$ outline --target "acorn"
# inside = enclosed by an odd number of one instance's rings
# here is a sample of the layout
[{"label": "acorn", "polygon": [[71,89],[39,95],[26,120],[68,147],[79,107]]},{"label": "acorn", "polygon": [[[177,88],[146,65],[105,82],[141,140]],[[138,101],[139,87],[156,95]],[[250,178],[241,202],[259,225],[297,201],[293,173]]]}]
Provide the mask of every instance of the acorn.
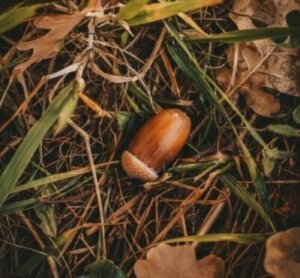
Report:
[{"label": "acorn", "polygon": [[128,149],[122,153],[121,160],[123,168],[129,177],[135,178],[145,181],[155,181],[158,177],[158,173],[177,157],[188,139],[191,127],[191,122],[189,117],[183,112],[177,109],[167,109],[157,114],[145,123],[136,134],[130,143]]}]

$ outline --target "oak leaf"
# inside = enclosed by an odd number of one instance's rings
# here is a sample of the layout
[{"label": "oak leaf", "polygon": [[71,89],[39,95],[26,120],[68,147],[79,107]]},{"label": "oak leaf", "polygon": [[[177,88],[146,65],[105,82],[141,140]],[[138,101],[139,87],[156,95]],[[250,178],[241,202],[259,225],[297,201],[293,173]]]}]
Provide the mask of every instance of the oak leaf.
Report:
[{"label": "oak leaf", "polygon": [[[265,87],[277,90],[278,92],[295,96],[300,96],[300,85],[297,77],[298,73],[296,63],[298,54],[296,49],[275,46],[274,42],[270,39],[264,39],[239,44],[238,47],[231,46],[227,52],[228,65],[217,72],[217,78],[223,88],[234,87],[243,81],[246,80],[238,89],[239,93],[245,96],[247,104],[253,111],[259,115],[267,117],[271,117],[280,111],[280,105],[279,101],[274,95],[267,93],[264,89]],[[300,3],[295,0],[283,0],[285,1],[273,0],[260,1],[258,0],[241,0],[234,3],[230,17],[239,30],[256,28],[255,22],[261,22],[269,27],[287,27],[286,15],[294,10],[300,10]],[[233,83],[229,84],[230,76],[235,65],[237,65],[235,78]],[[285,43],[288,43],[290,38],[287,38]]]},{"label": "oak leaf", "polygon": [[23,51],[32,50],[32,55],[25,61],[17,65],[14,69],[14,75],[18,76],[20,74],[33,64],[40,62],[42,60],[50,58],[56,55],[59,50],[61,49],[63,40],[84,17],[88,12],[93,10],[99,5],[99,0],[89,0],[88,4],[82,11],[76,12],[70,15],[46,15],[38,17],[33,23],[34,26],[41,29],[45,29],[50,30],[46,34],[36,39],[28,41],[18,43],[17,49]]},{"label": "oak leaf", "polygon": [[264,263],[265,270],[275,278],[295,278],[299,277],[300,269],[300,228],[293,228],[286,231],[277,233],[273,235],[267,240],[266,245],[266,252],[265,256]]},{"label": "oak leaf", "polygon": [[151,249],[147,254],[147,260],[138,260],[133,267],[137,278],[178,278],[219,278],[224,277],[224,263],[222,259],[216,256],[212,255],[207,256],[200,260],[196,259],[194,248],[190,245],[184,245],[173,247],[163,243]]}]

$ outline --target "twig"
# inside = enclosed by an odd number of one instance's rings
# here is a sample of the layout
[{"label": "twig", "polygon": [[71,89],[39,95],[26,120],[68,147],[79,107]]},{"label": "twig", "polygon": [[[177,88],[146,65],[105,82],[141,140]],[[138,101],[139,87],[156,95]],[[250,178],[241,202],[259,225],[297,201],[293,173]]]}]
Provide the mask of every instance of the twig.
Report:
[{"label": "twig", "polygon": [[88,134],[76,124],[73,121],[69,120],[68,122],[72,128],[78,132],[83,138],[85,142],[88,158],[90,165],[93,178],[94,186],[95,186],[96,194],[98,205],[101,224],[101,233],[103,257],[105,260],[107,257],[106,241],[105,236],[105,224],[104,215],[103,204],[99,187],[97,175],[95,166],[91,149],[90,142],[90,138]]}]

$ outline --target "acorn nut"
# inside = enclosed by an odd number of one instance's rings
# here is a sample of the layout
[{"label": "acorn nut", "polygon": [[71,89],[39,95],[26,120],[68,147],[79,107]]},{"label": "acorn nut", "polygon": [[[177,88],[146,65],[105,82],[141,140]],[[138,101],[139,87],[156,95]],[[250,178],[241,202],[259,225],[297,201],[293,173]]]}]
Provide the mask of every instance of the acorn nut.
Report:
[{"label": "acorn nut", "polygon": [[130,143],[128,149],[122,153],[121,162],[124,169],[128,176],[145,181],[155,181],[158,177],[158,173],[173,160],[175,159],[187,141],[191,127],[191,122],[189,117],[183,112],[177,109],[168,109],[159,113],[149,120],[145,124],[136,134]]}]

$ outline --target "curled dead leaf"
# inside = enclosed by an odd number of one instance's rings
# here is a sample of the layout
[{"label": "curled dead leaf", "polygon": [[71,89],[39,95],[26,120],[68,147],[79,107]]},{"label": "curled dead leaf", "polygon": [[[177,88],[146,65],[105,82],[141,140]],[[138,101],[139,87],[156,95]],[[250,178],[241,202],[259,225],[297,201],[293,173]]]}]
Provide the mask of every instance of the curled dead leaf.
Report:
[{"label": "curled dead leaf", "polygon": [[147,254],[147,260],[138,260],[134,266],[134,270],[137,278],[167,278],[171,277],[178,278],[219,278],[224,277],[224,263],[222,259],[216,256],[212,255],[207,256],[200,260],[196,259],[194,248],[190,245],[184,245],[173,247],[163,243],[151,249]]},{"label": "curled dead leaf", "polygon": [[295,278],[299,277],[300,269],[300,228],[294,228],[289,230],[275,234],[268,239],[266,243],[266,252],[265,256],[264,263],[265,270],[276,278]]}]

